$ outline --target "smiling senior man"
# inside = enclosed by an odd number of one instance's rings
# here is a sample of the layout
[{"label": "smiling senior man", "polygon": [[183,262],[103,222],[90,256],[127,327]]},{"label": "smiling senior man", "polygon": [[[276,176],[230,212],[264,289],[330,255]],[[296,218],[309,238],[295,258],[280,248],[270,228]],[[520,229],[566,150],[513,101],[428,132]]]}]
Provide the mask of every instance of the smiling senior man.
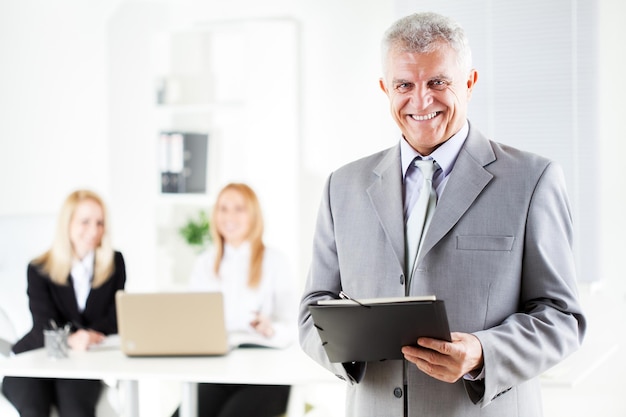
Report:
[{"label": "smiling senior man", "polygon": [[[388,29],[382,42],[383,75],[379,85],[389,99],[391,113],[402,134],[397,145],[339,168],[329,176],[323,193],[313,243],[313,255],[300,309],[300,344],[310,357],[347,382],[347,415],[356,417],[405,416],[517,416],[536,417],[542,415],[539,375],[580,347],[586,326],[578,299],[572,245],[572,220],[561,168],[551,160],[489,140],[467,121],[467,108],[478,79],[477,71],[471,67],[471,50],[462,28],[452,20],[434,13],[420,13],[401,18]],[[374,362],[330,363],[307,307],[342,291],[356,299],[434,294],[446,303],[452,342],[420,337],[412,346],[399,347],[405,359]],[[418,250],[409,252],[407,238],[415,233],[408,219],[422,192],[432,194],[433,206],[420,229]],[[425,159],[434,169],[432,180],[424,180],[420,166]]]}]

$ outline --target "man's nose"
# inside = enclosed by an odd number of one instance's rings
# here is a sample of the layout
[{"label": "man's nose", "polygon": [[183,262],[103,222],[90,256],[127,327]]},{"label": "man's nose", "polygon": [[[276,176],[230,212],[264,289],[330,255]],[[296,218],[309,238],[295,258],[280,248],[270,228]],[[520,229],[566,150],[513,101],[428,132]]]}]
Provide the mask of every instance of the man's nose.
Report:
[{"label": "man's nose", "polygon": [[413,104],[418,110],[425,109],[431,104],[433,100],[432,98],[431,91],[427,87],[423,86],[416,86],[413,91],[411,95],[411,99]]}]

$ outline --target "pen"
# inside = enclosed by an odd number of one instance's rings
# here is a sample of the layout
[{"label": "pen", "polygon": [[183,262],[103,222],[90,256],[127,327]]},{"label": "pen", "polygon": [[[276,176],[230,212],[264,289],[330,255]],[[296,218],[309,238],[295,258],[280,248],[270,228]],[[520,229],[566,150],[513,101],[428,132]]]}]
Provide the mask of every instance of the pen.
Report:
[{"label": "pen", "polygon": [[357,300],[352,298],[349,296],[342,290],[343,291],[340,291],[338,295],[342,299],[351,301],[363,307],[365,307],[370,308],[371,306],[363,304]]}]

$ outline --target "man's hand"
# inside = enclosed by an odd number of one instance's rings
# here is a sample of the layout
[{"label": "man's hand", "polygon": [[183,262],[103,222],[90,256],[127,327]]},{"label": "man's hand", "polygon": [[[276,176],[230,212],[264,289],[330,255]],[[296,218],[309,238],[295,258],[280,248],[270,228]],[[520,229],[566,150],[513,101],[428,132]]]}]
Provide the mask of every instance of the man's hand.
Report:
[{"label": "man's hand", "polygon": [[415,364],[418,369],[432,377],[445,382],[451,383],[455,382],[471,371],[480,370],[483,365],[483,356],[482,347],[479,339],[472,334],[451,332],[452,342],[429,338],[418,338],[419,347],[405,346],[401,349],[405,359]]}]

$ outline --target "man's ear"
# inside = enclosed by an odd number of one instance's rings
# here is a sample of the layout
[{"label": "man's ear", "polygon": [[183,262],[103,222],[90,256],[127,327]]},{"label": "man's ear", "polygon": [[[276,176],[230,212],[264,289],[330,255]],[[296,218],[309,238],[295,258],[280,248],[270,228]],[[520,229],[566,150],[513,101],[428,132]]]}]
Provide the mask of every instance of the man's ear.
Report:
[{"label": "man's ear", "polygon": [[472,69],[469,74],[467,81],[467,89],[468,99],[471,97],[473,89],[478,80],[478,74],[476,70]]},{"label": "man's ear", "polygon": [[388,91],[385,84],[383,77],[379,78],[379,85],[381,89],[384,93],[388,95]]}]

